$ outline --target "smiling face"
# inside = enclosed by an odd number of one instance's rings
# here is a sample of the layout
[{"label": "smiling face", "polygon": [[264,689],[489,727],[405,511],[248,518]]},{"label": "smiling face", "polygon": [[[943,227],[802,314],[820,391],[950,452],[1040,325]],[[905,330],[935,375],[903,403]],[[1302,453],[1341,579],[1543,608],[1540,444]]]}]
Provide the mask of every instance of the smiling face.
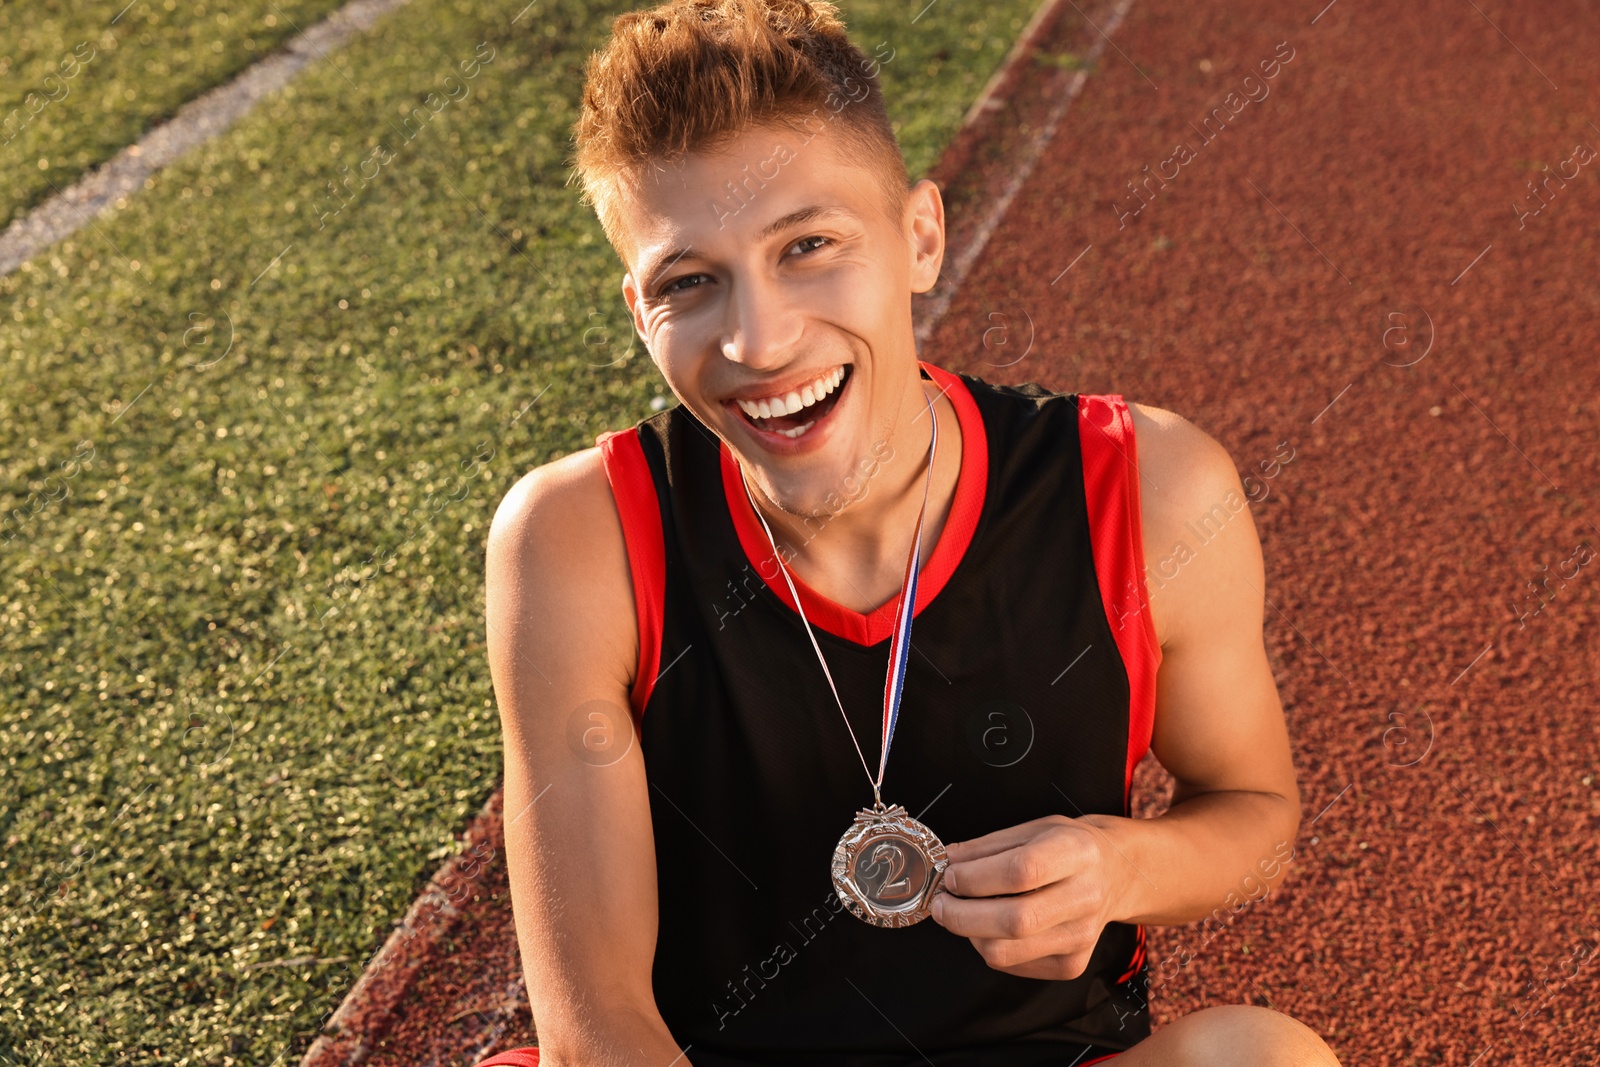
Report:
[{"label": "smiling face", "polygon": [[885,202],[882,178],[867,163],[846,159],[830,130],[756,126],[713,153],[690,154],[681,164],[646,173],[621,203],[628,235],[623,292],[640,335],[674,393],[739,459],[753,490],[793,515],[816,515],[878,442],[888,441],[901,454],[916,456],[926,450],[926,422],[918,435],[912,421],[924,408],[912,327],[910,293],[929,290],[937,278],[943,254],[943,211],[936,185],[919,181],[895,212]]}]

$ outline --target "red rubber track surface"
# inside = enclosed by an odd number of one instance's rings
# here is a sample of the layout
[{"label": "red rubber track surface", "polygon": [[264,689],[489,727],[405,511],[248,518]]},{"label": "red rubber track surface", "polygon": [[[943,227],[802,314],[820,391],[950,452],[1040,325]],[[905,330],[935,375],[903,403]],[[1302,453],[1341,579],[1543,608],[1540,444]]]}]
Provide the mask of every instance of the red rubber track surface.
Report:
[{"label": "red rubber track surface", "polygon": [[[1074,392],[1113,392],[1185,415],[1227,447],[1245,481],[1266,558],[1266,643],[1289,723],[1305,813],[1286,881],[1226,921],[1149,930],[1153,1022],[1158,1026],[1204,1006],[1251,1002],[1289,1013],[1322,1034],[1346,1066],[1600,1064],[1600,904],[1594,892],[1600,810],[1596,717],[1600,604],[1600,547],[1600,362],[1600,62],[1600,11],[1582,1],[1418,0],[1402,5],[1133,0],[1119,25],[1109,4],[1065,4],[934,173],[946,195],[952,253],[973,245],[975,228],[1076,74],[1062,55],[1088,56],[1104,26],[1112,37],[921,349],[922,358],[999,382],[1037,381]],[[533,1041],[494,819],[494,854],[436,937],[413,939],[427,963],[370,980],[340,1032],[317,1043],[310,1063],[467,1063]],[[1133,787],[1138,815],[1163,811],[1171,780],[1147,757]],[[1172,574],[1174,546],[1147,545],[1150,572]],[[1258,65],[1294,50],[1267,80]]]}]

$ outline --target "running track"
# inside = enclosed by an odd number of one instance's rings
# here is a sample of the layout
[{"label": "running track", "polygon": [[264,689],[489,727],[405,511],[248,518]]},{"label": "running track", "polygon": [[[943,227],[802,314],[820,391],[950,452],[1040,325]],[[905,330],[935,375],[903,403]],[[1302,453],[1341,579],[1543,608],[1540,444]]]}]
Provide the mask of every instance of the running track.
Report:
[{"label": "running track", "polygon": [[[1502,0],[1418,0],[1404,5],[1141,0],[1120,4],[1059,2],[1007,82],[936,169],[949,205],[952,252],[977,251],[944,308],[923,300],[924,358],[994,380],[1112,393],[1182,413],[1226,445],[1247,481],[1267,563],[1267,643],[1290,725],[1306,812],[1288,880],[1225,927],[1152,928],[1149,954],[1156,1026],[1205,1005],[1248,1002],[1285,1010],[1323,1034],[1347,1066],[1600,1064],[1600,906],[1593,891],[1600,817],[1596,723],[1600,573],[1582,546],[1600,554],[1600,366],[1594,358],[1600,300],[1600,10],[1576,0],[1521,6]],[[341,1014],[342,1034],[318,1043],[308,1063],[465,1063],[534,1038],[518,968],[502,864],[440,874],[462,916],[408,942]],[[1135,791],[1143,815],[1161,811],[1169,782],[1148,758]],[[1030,151],[1043,149],[991,230],[977,232]],[[497,800],[467,843],[499,861]],[[1050,56],[1100,56],[1082,75]],[[1171,549],[1147,545],[1153,570]]]}]

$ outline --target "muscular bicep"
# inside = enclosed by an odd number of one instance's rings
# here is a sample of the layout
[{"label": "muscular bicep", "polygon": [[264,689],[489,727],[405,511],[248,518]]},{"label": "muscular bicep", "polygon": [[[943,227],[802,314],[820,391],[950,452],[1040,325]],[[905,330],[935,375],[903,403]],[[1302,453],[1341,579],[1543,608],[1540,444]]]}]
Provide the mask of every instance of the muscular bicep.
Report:
[{"label": "muscular bicep", "polygon": [[1151,748],[1176,781],[1173,804],[1203,791],[1234,790],[1277,793],[1298,807],[1298,793],[1281,702],[1266,654],[1263,633],[1265,585],[1263,554],[1246,496],[1230,456],[1214,439],[1175,414],[1146,408],[1134,416],[1140,457],[1148,583],[1163,633]]},{"label": "muscular bicep", "polygon": [[644,763],[629,711],[630,670],[637,650],[627,561],[619,522],[596,457],[579,454],[532,474],[509,493],[490,531],[487,565],[486,619],[491,673],[502,722],[505,768],[505,843],[519,946],[542,1043],[580,1049],[616,1011],[655,1016],[651,972],[657,929],[656,867]]}]

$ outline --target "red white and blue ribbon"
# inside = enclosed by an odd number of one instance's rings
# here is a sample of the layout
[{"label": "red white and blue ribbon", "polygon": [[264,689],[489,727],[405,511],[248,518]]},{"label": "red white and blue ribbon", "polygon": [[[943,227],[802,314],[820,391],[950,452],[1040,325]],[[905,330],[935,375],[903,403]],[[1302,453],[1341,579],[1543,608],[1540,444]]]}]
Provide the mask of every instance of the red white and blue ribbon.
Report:
[{"label": "red white and blue ribbon", "polygon": [[[872,781],[876,803],[881,804],[881,787],[903,692],[920,565],[920,549],[927,502],[937,445],[937,417],[933,411],[932,401],[927,401],[933,424],[923,498],[896,612],[884,698],[882,722],[882,736],[878,774]],[[741,468],[741,481],[773,548],[773,555],[784,577],[851,735],[864,769],[871,779],[872,774],[856,737],[818,643],[806,617],[797,591],[775,543],[771,529],[761,511],[756,506]]]}]

